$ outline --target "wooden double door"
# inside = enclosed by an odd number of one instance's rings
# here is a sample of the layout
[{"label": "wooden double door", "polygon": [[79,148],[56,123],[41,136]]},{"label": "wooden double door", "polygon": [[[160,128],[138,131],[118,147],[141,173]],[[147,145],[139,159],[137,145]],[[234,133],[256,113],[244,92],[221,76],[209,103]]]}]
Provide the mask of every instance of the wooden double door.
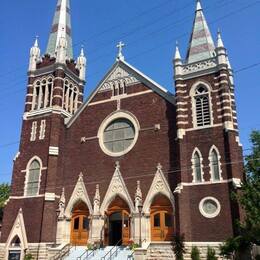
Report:
[{"label": "wooden double door", "polygon": [[72,215],[71,226],[71,244],[74,245],[79,245],[79,246],[83,245],[87,245],[88,240],[89,236],[89,212],[81,205],[79,205],[77,209],[75,209]]},{"label": "wooden double door", "polygon": [[172,213],[170,209],[158,209],[154,211],[153,211],[151,215],[151,240],[154,241],[171,241],[173,236],[174,229],[173,224],[173,217]]}]

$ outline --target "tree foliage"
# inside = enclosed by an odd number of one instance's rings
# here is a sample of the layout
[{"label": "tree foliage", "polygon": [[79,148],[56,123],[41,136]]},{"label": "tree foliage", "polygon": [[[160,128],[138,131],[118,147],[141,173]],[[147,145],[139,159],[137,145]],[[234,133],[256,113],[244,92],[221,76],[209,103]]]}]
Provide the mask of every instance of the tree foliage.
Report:
[{"label": "tree foliage", "polygon": [[182,260],[184,259],[184,255],[186,251],[185,248],[184,240],[185,242],[184,234],[175,234],[173,238],[172,244],[173,246],[173,250],[175,254],[176,260]]},{"label": "tree foliage", "polygon": [[255,244],[260,245],[260,131],[253,131],[251,135],[251,141],[253,146],[252,149],[252,153],[246,157],[246,164],[245,169],[246,167],[247,178],[246,182],[242,186],[242,191],[238,198],[239,201],[245,211],[245,221],[240,226],[242,235],[247,236],[250,241]]},{"label": "tree foliage", "polygon": [[248,253],[254,244],[260,245],[260,131],[253,131],[250,138],[252,143],[252,150],[251,154],[247,155],[245,159],[246,181],[242,185],[240,192],[234,198],[239,202],[243,209],[245,214],[245,218],[242,221],[238,222],[238,234],[236,237],[227,239],[224,244],[220,247],[221,255],[226,257],[238,259],[251,259]]},{"label": "tree foliage", "polygon": [[208,247],[207,250],[207,260],[217,260],[216,253],[214,249],[210,247]]},{"label": "tree foliage", "polygon": [[2,183],[4,184],[0,184],[0,222],[2,221],[3,213],[3,209],[6,201],[9,197],[10,193],[10,185],[6,183]]}]

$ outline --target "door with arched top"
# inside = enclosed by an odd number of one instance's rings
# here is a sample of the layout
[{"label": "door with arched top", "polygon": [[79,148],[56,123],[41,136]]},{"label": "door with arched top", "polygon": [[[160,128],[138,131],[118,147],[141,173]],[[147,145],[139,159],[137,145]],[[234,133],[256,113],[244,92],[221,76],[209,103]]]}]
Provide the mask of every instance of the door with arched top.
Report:
[{"label": "door with arched top", "polygon": [[74,207],[72,216],[71,225],[71,244],[74,245],[87,245],[87,243],[89,235],[89,213],[88,209],[84,203],[80,202]]},{"label": "door with arched top", "polygon": [[158,195],[154,200],[151,206],[151,213],[150,217],[151,223],[151,240],[154,241],[171,241],[173,236],[174,231],[174,227],[173,210],[170,201],[165,197],[161,195]]}]

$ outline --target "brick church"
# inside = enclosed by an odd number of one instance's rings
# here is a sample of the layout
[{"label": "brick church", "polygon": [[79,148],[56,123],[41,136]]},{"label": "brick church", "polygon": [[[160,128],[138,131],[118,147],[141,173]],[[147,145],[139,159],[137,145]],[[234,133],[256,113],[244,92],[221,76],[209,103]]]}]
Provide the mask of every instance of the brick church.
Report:
[{"label": "brick church", "polygon": [[196,7],[194,22],[186,57],[182,58],[177,45],[173,65],[175,94],[170,92],[126,61],[122,52],[123,44],[119,42],[117,59],[89,97],[83,100],[84,95],[86,60],[83,49],[77,59],[73,58],[69,0],[58,0],[57,5],[46,52],[42,56],[37,39],[30,52],[27,90],[19,150],[14,160],[11,195],[5,208],[0,245],[0,259],[22,259],[28,251],[37,259],[49,259],[52,250],[70,245],[84,245],[98,243],[107,246],[119,244],[126,245],[131,241],[142,244],[144,252],[156,244],[170,242],[174,234],[185,234],[185,246],[197,245],[202,248],[208,245],[215,247],[235,233],[235,219],[240,218],[240,208],[230,198],[231,192],[237,192],[243,179],[242,148],[239,138],[232,71],[220,32],[214,42],[199,0]]}]

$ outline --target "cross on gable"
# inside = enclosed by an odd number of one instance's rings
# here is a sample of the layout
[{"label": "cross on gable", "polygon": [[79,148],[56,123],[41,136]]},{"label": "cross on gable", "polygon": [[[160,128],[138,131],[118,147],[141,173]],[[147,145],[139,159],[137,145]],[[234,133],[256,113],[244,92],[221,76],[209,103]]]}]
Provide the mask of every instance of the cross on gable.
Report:
[{"label": "cross on gable", "polygon": [[122,53],[123,47],[125,47],[125,44],[121,41],[120,41],[117,46],[118,50],[117,60],[124,60],[124,57]]}]

